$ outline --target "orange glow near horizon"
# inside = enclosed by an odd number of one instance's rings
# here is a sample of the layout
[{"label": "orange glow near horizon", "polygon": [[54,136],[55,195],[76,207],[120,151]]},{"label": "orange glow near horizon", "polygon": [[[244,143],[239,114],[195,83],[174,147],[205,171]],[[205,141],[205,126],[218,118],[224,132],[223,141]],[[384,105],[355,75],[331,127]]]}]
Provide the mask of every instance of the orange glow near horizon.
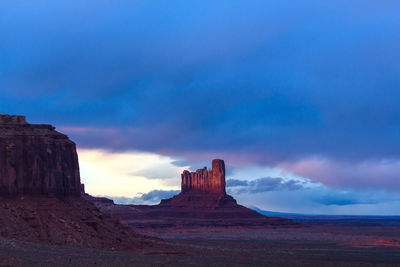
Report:
[{"label": "orange glow near horizon", "polygon": [[81,175],[81,180],[85,185],[85,189],[87,193],[94,195],[120,196],[133,197],[141,193],[147,192],[154,189],[175,190],[180,188],[180,174],[187,167],[177,167],[171,163],[175,160],[171,158],[152,153],[136,152],[120,152],[116,153],[103,150],[91,149],[78,149]]}]

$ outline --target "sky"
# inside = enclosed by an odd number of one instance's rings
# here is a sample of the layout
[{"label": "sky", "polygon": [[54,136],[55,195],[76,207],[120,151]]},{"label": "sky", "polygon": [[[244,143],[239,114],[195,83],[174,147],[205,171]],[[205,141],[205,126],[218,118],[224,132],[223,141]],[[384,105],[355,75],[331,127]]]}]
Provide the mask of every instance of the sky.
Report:
[{"label": "sky", "polygon": [[398,215],[400,211],[400,84],[400,2],[395,0],[333,0],[303,0],[139,1],[4,1],[0,2],[0,114],[25,114],[29,122],[53,124],[77,143],[82,179],[89,194],[110,196],[120,202],[153,203],[177,193],[180,187],[180,173],[185,169],[193,170],[210,165],[213,158],[223,158],[227,166],[227,191],[243,204],[273,211],[315,214],[365,214]]}]

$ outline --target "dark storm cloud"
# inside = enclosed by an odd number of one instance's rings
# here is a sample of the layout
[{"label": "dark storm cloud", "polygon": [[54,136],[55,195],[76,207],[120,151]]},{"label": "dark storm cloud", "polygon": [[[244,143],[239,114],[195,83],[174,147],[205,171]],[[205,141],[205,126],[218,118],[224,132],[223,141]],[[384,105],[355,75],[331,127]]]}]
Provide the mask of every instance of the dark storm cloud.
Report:
[{"label": "dark storm cloud", "polygon": [[264,164],[317,155],[357,162],[369,159],[399,158],[400,149],[400,107],[397,102],[400,97],[400,55],[398,51],[400,39],[399,1],[309,1],[284,1],[176,1],[172,2],[154,1],[144,2],[94,1],[42,2],[38,3],[0,2],[0,84],[1,88],[0,113],[26,114],[31,122],[49,122],[61,127],[82,147],[101,147],[116,150],[136,149],[176,154],[189,153],[209,156],[216,152],[228,155],[240,154]]}]

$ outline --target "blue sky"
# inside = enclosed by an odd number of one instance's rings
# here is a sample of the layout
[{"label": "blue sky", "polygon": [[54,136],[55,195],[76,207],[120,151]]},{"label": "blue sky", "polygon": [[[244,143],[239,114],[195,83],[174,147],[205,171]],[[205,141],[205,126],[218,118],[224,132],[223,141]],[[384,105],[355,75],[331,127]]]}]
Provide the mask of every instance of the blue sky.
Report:
[{"label": "blue sky", "polygon": [[[6,1],[0,3],[0,113],[25,114],[30,122],[54,124],[74,140],[82,152],[83,179],[89,189],[100,183],[93,174],[108,173],[102,179],[105,188],[113,188],[112,195],[131,197],[154,190],[176,190],[179,186],[179,173],[182,169],[202,167],[217,157],[225,159],[230,170],[230,179],[247,181],[240,188],[236,186],[228,190],[243,203],[277,211],[297,212],[305,205],[311,213],[370,213],[398,214],[400,183],[400,106],[400,63],[400,3],[396,1],[299,1],[207,1]],[[113,155],[126,158],[126,173],[121,173],[114,164],[104,173],[100,159],[109,158]],[[131,196],[116,185],[116,181],[124,181],[133,187]],[[293,179],[299,179],[308,186],[287,187]],[[147,184],[147,186],[135,190],[135,184]],[[93,190],[98,194],[107,194],[104,189]],[[136,159],[135,168],[128,164],[131,159]]]}]

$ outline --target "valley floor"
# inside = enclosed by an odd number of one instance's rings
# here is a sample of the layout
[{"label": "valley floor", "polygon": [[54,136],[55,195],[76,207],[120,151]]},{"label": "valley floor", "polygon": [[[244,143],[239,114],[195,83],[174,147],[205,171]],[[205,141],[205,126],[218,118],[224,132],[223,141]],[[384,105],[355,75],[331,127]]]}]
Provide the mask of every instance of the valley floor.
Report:
[{"label": "valley floor", "polygon": [[304,226],[300,228],[254,229],[233,228],[227,229],[209,228],[156,230],[146,233],[165,239],[160,241],[160,247],[138,249],[132,252],[123,252],[30,243],[5,239],[0,239],[0,265],[21,266],[191,266],[330,266],[400,266],[400,219],[396,218],[379,220],[358,218],[350,220],[346,218],[334,218],[329,220],[299,219]]}]

